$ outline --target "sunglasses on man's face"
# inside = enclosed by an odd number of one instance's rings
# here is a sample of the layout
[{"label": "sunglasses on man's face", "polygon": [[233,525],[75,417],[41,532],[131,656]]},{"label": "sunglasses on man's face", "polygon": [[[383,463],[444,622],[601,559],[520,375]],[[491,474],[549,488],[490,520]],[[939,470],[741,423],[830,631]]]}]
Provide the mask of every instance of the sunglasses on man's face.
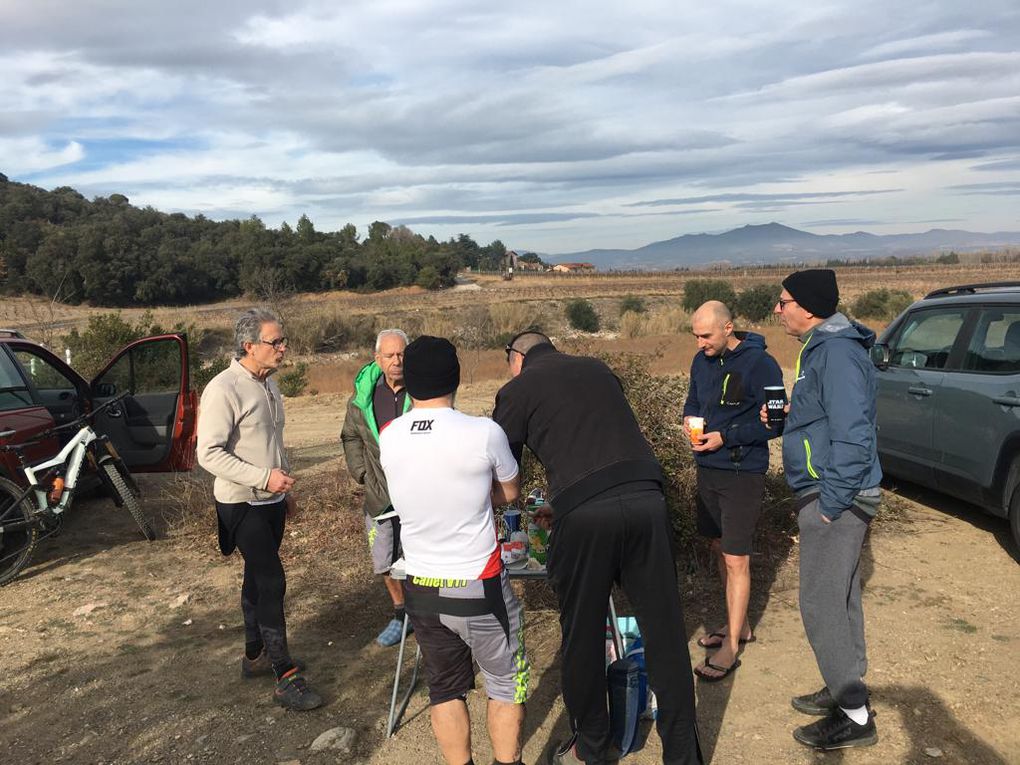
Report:
[{"label": "sunglasses on man's face", "polygon": [[284,337],[282,337],[269,341],[260,339],[259,341],[260,343],[269,345],[273,347],[273,349],[278,351],[288,346],[288,338]]},{"label": "sunglasses on man's face", "polygon": [[514,353],[519,353],[524,354],[522,352],[514,348],[509,344],[505,346],[505,350],[508,364],[510,362],[511,354]]}]

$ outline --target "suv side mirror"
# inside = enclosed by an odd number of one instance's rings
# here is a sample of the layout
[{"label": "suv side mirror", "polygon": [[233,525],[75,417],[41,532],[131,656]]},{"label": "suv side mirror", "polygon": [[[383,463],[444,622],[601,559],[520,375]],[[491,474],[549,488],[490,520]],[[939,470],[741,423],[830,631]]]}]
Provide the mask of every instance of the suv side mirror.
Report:
[{"label": "suv side mirror", "polygon": [[891,354],[889,346],[884,343],[877,343],[870,348],[870,357],[874,365],[880,370],[884,370],[889,366],[891,358]]},{"label": "suv side mirror", "polygon": [[110,398],[117,394],[115,383],[103,382],[101,383],[97,383],[95,387],[95,396],[99,398]]}]

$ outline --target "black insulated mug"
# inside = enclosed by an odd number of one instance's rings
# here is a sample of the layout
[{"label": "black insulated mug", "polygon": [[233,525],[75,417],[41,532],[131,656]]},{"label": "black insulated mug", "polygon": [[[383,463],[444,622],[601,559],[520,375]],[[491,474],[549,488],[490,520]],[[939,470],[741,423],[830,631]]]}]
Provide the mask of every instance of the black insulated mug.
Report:
[{"label": "black insulated mug", "polygon": [[787,397],[785,388],[782,386],[765,386],[764,389],[766,401],[767,415],[767,419],[769,427],[778,427],[784,424],[786,417],[786,411]]}]

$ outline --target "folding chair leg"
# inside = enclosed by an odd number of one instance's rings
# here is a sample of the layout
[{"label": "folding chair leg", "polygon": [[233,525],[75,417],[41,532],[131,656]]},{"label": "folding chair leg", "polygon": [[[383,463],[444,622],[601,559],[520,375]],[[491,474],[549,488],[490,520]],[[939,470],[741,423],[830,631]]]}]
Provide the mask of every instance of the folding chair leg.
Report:
[{"label": "folding chair leg", "polygon": [[421,654],[420,646],[416,647],[416,653],[412,676],[398,710],[397,701],[400,683],[400,677],[403,661],[409,620],[405,612],[396,667],[386,732],[386,738],[392,737],[409,703],[417,682]]}]

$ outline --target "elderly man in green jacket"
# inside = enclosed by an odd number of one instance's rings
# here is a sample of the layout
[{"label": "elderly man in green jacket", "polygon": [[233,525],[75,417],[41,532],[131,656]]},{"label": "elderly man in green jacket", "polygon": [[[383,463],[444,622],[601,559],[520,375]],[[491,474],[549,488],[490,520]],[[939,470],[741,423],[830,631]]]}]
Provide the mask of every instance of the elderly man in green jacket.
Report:
[{"label": "elderly man in green jacket", "polygon": [[399,520],[393,518],[377,522],[375,517],[391,509],[385,476],[380,464],[379,433],[387,424],[410,408],[411,400],[406,394],[403,378],[403,355],[409,338],[401,329],[385,329],[376,338],[374,360],[360,370],[354,382],[354,394],[348,403],[341,438],[349,473],[353,479],[364,486],[364,515],[374,573],[382,576],[393,604],[394,615],[375,640],[382,646],[391,646],[400,642],[404,618],[404,597],[400,583],[390,576],[390,570],[399,557]]}]

